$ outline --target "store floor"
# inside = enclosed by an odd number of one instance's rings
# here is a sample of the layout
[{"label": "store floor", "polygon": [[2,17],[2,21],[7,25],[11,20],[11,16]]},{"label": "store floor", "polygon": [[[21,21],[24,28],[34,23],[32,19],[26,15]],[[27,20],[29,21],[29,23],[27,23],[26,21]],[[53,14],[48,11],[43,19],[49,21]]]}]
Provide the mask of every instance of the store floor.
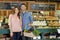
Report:
[{"label": "store floor", "polygon": [[[0,38],[0,40],[5,40],[5,38]],[[7,40],[9,40],[11,38],[7,38]]]}]

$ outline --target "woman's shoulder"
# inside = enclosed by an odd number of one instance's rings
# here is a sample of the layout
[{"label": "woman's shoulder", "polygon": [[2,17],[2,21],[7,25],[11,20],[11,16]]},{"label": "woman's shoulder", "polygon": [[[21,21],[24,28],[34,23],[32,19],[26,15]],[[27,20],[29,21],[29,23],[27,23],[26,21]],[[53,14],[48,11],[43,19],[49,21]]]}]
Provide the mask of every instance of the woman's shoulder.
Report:
[{"label": "woman's shoulder", "polygon": [[13,15],[14,14],[10,14],[9,17],[12,17]]}]

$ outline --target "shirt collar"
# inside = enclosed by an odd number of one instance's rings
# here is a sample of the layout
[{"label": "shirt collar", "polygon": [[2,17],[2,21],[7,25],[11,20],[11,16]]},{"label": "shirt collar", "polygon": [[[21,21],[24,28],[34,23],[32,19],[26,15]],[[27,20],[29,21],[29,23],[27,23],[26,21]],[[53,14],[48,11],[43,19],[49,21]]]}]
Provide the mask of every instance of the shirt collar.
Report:
[{"label": "shirt collar", "polygon": [[21,14],[26,14],[28,12],[26,11],[22,13],[21,11]]}]

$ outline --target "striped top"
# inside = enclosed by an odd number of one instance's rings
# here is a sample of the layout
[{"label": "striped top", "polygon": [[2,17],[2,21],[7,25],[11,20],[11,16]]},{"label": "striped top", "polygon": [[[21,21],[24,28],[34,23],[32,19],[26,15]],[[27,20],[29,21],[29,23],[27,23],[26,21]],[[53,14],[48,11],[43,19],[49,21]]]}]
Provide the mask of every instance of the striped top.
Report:
[{"label": "striped top", "polygon": [[18,17],[14,17],[14,15],[10,14],[9,17],[9,24],[8,22],[10,30],[13,32],[18,32],[22,31],[22,20],[20,16],[20,20]]}]

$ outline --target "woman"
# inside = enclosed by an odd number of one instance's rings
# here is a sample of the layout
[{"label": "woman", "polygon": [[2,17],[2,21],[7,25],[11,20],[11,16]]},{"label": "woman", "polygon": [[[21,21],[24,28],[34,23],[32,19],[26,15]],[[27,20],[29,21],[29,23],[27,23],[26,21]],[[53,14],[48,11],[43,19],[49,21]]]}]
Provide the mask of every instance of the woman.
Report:
[{"label": "woman", "polygon": [[12,36],[11,40],[22,40],[20,38],[22,30],[22,23],[21,16],[18,14],[20,13],[18,7],[16,5],[13,9],[13,13],[9,15],[9,22],[10,34],[11,38]]}]

